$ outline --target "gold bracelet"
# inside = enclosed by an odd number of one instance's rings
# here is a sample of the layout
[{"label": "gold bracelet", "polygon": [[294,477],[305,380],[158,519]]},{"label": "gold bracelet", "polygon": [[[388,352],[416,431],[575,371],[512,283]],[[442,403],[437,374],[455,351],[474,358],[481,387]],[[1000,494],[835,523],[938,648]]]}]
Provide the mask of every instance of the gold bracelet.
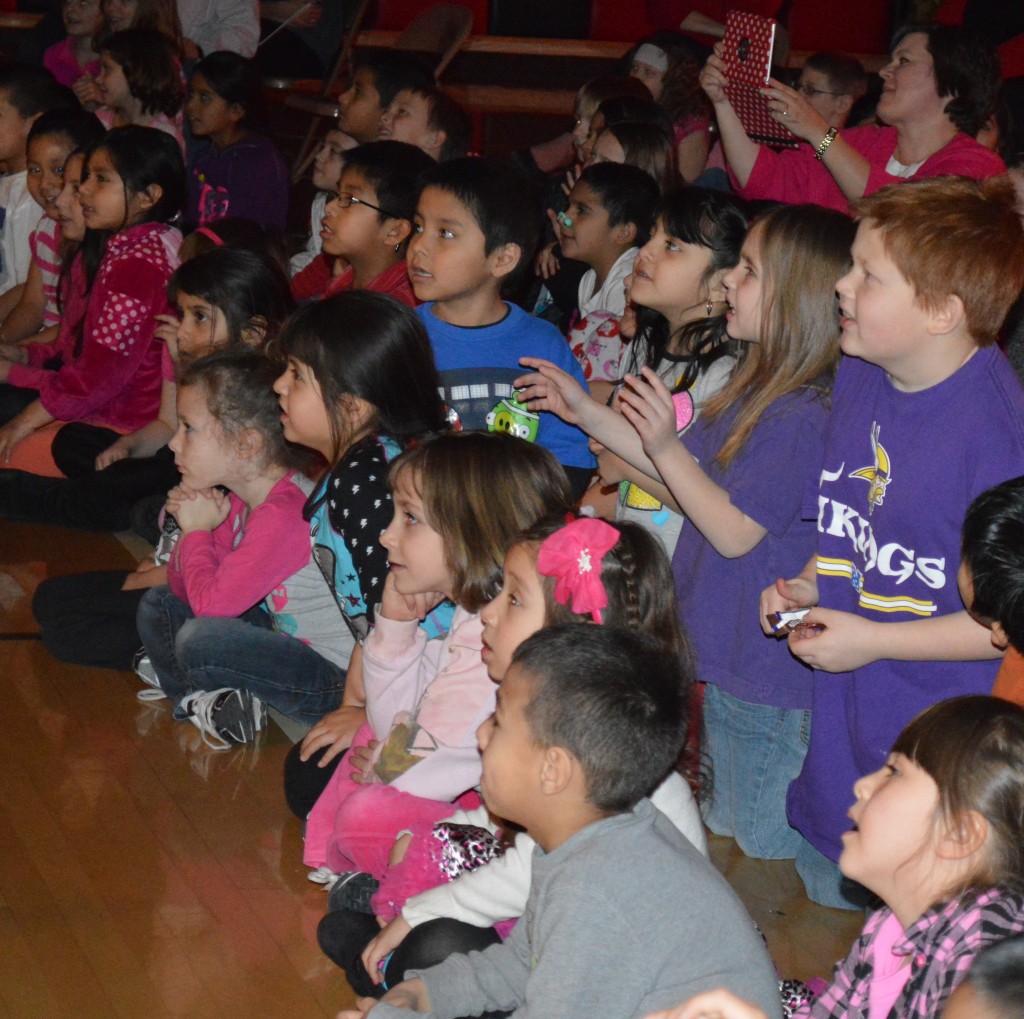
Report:
[{"label": "gold bracelet", "polygon": [[838,133],[838,129],[834,127],[830,127],[826,134],[817,147],[815,153],[815,157],[818,161],[822,161],[825,153],[836,137]]}]

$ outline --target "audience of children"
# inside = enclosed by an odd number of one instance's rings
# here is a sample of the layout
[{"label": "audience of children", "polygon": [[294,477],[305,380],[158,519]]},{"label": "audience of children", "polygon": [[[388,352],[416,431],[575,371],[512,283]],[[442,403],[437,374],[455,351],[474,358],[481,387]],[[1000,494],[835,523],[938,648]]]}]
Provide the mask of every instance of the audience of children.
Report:
[{"label": "audience of children", "polygon": [[[436,850],[439,830],[454,834],[475,829],[502,834],[484,806],[462,811],[437,824],[415,826],[397,842],[386,875],[372,901],[373,913],[335,908],[321,921],[317,937],[326,954],[343,967],[355,992],[376,997],[404,971],[438,962],[454,951],[480,950],[499,941],[497,932],[522,915],[528,899],[533,839],[521,832],[489,862],[454,876],[440,865]],[[633,523],[615,529],[601,520],[548,517],[517,537],[505,556],[501,591],[481,610],[483,659],[492,681],[502,683],[518,645],[549,624],[581,623],[633,629],[659,640],[688,674],[692,666],[688,642],[679,624],[668,558],[653,537]],[[696,804],[685,779],[674,768],[649,796],[698,850],[706,855],[706,841]],[[589,546],[600,552],[596,596],[588,593],[586,576],[579,570],[578,553]],[[680,765],[693,781],[695,762],[685,755]],[[381,932],[377,920],[389,922]]]},{"label": "audience of children", "polygon": [[789,792],[789,819],[803,836],[796,865],[812,899],[831,905],[845,902],[835,865],[846,820],[837,779],[854,780],[916,712],[949,695],[990,692],[998,669],[988,630],[974,621],[963,608],[956,584],[961,522],[973,498],[994,484],[1024,472],[1024,392],[995,341],[1005,313],[1024,285],[1024,234],[1011,183],[1004,177],[978,183],[965,179],[945,179],[886,189],[857,203],[860,224],[853,247],[853,269],[838,282],[844,354],[825,434],[817,501],[818,548],[803,570],[764,592],[763,612],[817,605],[788,642],[792,653],[814,668],[812,727],[807,761]]},{"label": "audience of children", "polygon": [[[508,436],[473,432],[445,435],[407,451],[388,471],[395,515],[379,540],[387,554],[388,572],[374,626],[363,646],[362,667],[367,720],[310,812],[305,830],[304,863],[334,874],[357,872],[375,879],[383,877],[395,839],[411,824],[431,824],[448,816],[455,806],[476,806],[480,767],[475,731],[494,710],[494,688],[482,658],[482,610],[500,582],[504,549],[529,523],[549,513],[565,512],[570,504],[568,482],[554,458],[543,448]],[[456,606],[444,639],[430,641],[418,621],[443,600]]]},{"label": "audience of children", "polygon": [[[86,235],[65,274],[61,326],[54,344],[32,344],[19,348],[27,363],[0,361],[0,374],[6,383],[39,391],[36,399],[0,428],[0,465],[60,477],[50,446],[63,422],[84,421],[107,430],[111,441],[152,421],[157,415],[160,399],[162,344],[154,334],[156,315],[167,312],[166,283],[177,264],[181,233],[169,224],[179,216],[183,197],[184,168],[180,149],[169,135],[150,127],[129,126],[112,130],[87,152],[79,193]],[[46,368],[46,361],[58,354],[62,361],[57,369]]]},{"label": "audience of children", "polygon": [[[549,217],[561,246],[539,260],[563,311],[578,308],[567,338],[508,299],[535,252],[538,205],[527,184],[498,163],[466,158],[470,121],[412,57],[394,51],[361,58],[314,169],[313,235],[292,291],[311,302],[276,332],[293,305],[266,237],[244,235],[234,251],[210,223],[239,215],[279,230],[287,223],[288,173],[272,142],[252,130],[261,90],[254,66],[235,53],[212,52],[196,65],[186,112],[203,147],[184,169],[180,154],[181,52],[165,0],[110,1],[105,33],[95,4],[64,4],[68,40],[50,53],[84,105],[99,101],[107,135],[44,70],[9,66],[0,83],[0,515],[88,527],[153,526],[155,502],[167,504],[159,556],[133,572],[61,578],[39,585],[35,606],[46,644],[59,658],[127,668],[143,636],[136,672],[217,750],[257,737],[270,705],[312,727],[289,757],[285,793],[308,823],[305,859],[331,890],[319,940],[376,1010],[646,1015],[752,1017],[780,1014],[770,964],[748,917],[706,861],[696,802],[676,769],[698,784],[685,624],[703,683],[709,789],[699,795],[703,822],[753,856],[792,857],[812,899],[838,907],[883,900],[830,988],[795,1013],[812,1017],[962,1014],[1000,1014],[1000,947],[953,996],[980,948],[1024,929],[1018,822],[1024,727],[1017,589],[1024,464],[1024,392],[994,342],[1024,283],[1024,232],[1008,180],[920,179],[954,171],[983,179],[1003,170],[972,138],[993,110],[992,55],[958,29],[911,26],[897,34],[878,112],[886,125],[840,131],[865,84],[857,61],[829,52],[809,58],[794,89],[773,80],[763,92],[770,112],[804,141],[777,155],[748,139],[727,99],[720,52],[701,74],[724,145],[707,160],[711,111],[696,82],[696,52],[671,34],[643,39],[631,55],[631,84],[592,82],[578,94],[575,131],[536,151],[550,167],[583,164],[549,186]],[[563,516],[590,482],[596,452],[599,481],[619,484],[618,524]],[[674,185],[719,167],[748,195],[819,203],[750,212],[728,195]],[[176,274],[181,206],[201,254]],[[849,832],[843,787],[856,780]]]},{"label": "audience of children", "polygon": [[[862,934],[847,957],[837,965],[831,984],[817,997],[792,1012],[797,1019],[833,1019],[863,1015],[925,1019],[950,1013],[942,1008],[967,977],[977,954],[1024,929],[1024,709],[993,696],[967,696],[939,702],[916,717],[899,733],[882,767],[856,780],[839,862],[843,874],[872,891],[883,906],[869,915]],[[647,1019],[695,1019],[716,1014],[726,1019],[764,1019],[764,1014],[725,994],[713,993]],[[979,1011],[964,1011],[961,1015],[980,1016]]]},{"label": "audience of children", "polygon": [[136,28],[112,34],[100,45],[100,69],[96,77],[96,88],[101,102],[95,113],[107,128],[131,125],[152,127],[167,132],[176,140],[184,153],[183,114],[184,91],[178,56],[171,41],[163,34],[155,30]]},{"label": "audience of children", "polygon": [[186,112],[192,135],[207,142],[189,157],[185,221],[192,225],[202,225],[227,217],[251,220],[282,231],[287,224],[289,176],[287,166],[271,140],[256,130],[262,106],[262,84],[254,64],[232,52],[217,50],[196,63],[191,77]]},{"label": "audience of children", "polygon": [[[839,354],[834,283],[848,265],[854,226],[846,216],[814,206],[781,207],[754,223],[744,242],[739,265],[725,275],[727,333],[741,344],[737,364],[727,384],[705,405],[701,419],[678,441],[678,401],[651,367],[629,377],[618,395],[622,415],[639,437],[648,469],[661,478],[686,519],[672,560],[681,617],[694,641],[700,679],[706,683],[704,719],[714,787],[703,807],[705,821],[714,833],[733,836],[747,855],[768,858],[792,857],[800,840],[785,818],[786,787],[799,772],[807,747],[812,676],[802,662],[780,658],[763,638],[756,620],[746,611],[779,561],[799,562],[814,543],[814,524],[801,518],[804,487],[817,475],[831,379]],[[552,411],[589,432],[608,410],[587,397],[579,385],[555,365],[532,358],[522,359],[535,373],[515,380],[528,407]]]},{"label": "audience of children", "polygon": [[[523,916],[506,942],[466,955],[453,955],[436,967],[408,972],[370,1011],[380,1019],[416,1013],[451,1017],[486,1013],[588,1017],[601,1014],[636,1017],[683,997],[718,985],[749,988],[749,995],[772,1017],[781,1015],[774,973],[761,939],[737,897],[718,872],[645,797],[672,766],[685,738],[689,673],[660,641],[625,630],[569,624],[547,628],[529,638],[516,650],[498,693],[496,714],[479,728],[482,797],[491,813],[523,828],[535,842],[530,893]],[[339,1013],[346,1019],[358,1019],[365,1008]]]},{"label": "audience of children", "polygon": [[[197,395],[186,399],[192,414],[184,416],[181,387],[178,394],[179,430],[170,444],[183,479],[166,506],[184,532],[171,555],[167,587],[154,588],[141,600],[137,624],[155,674],[153,684],[174,701],[177,717],[190,717],[208,736],[232,742],[248,742],[261,727],[267,705],[311,723],[340,705],[355,636],[365,637],[386,572],[384,552],[371,537],[388,506],[373,490],[383,488],[384,463],[407,441],[441,425],[442,420],[426,337],[414,315],[388,297],[354,292],[307,308],[286,325],[279,342],[289,359],[286,371],[260,397],[268,405],[243,428],[239,412],[214,378],[207,385],[205,414]],[[245,438],[268,427],[278,437],[313,449],[334,466],[326,491],[285,472],[284,455],[268,461]],[[285,485],[271,512],[235,519],[242,508],[232,503],[231,514],[215,487],[226,486],[253,511],[279,485]],[[183,522],[179,510],[198,500],[208,511]],[[410,373],[405,391],[394,383],[396,369]],[[203,449],[209,432],[220,442],[216,452]],[[280,569],[268,587],[269,559]],[[198,365],[186,372],[182,386],[202,369]],[[265,609],[245,611],[265,597]],[[338,608],[349,627],[339,625]],[[330,526],[322,527],[325,508]]]},{"label": "audience of children", "polygon": [[[60,317],[57,292],[61,263],[61,227],[56,202],[63,188],[65,163],[73,151],[84,149],[99,141],[104,129],[95,116],[81,109],[62,107],[41,114],[34,122],[28,136],[26,152],[27,187],[35,203],[44,212],[28,239],[32,257],[19,301],[0,325],[0,344],[15,344],[32,336],[40,340],[52,340]],[[7,420],[14,414],[6,409],[0,410],[0,420]]]},{"label": "audience of children", "polygon": [[338,99],[337,128],[350,137],[350,147],[376,140],[378,136],[382,117],[401,90],[434,84],[431,77],[415,58],[395,52],[381,51],[359,56],[350,86]]},{"label": "audience of children", "polygon": [[[136,432],[123,436],[97,455],[103,469],[68,480],[39,478],[23,473],[16,484],[2,485],[0,511],[4,516],[95,530],[126,530],[133,523],[133,510],[140,500],[157,493],[161,507],[167,492],[179,482],[173,452],[165,445],[178,428],[175,375],[190,363],[217,350],[234,351],[264,348],[273,341],[292,306],[284,273],[271,259],[254,251],[219,246],[183,262],[171,278],[167,295],[177,307],[177,316],[161,316],[160,334],[165,341],[160,416]],[[147,588],[166,582],[166,549],[158,548],[155,558],[145,558],[134,572],[106,571],[50,578],[38,585],[32,607],[46,648],[60,660],[107,668],[130,669],[141,643],[136,626],[137,606]]]}]

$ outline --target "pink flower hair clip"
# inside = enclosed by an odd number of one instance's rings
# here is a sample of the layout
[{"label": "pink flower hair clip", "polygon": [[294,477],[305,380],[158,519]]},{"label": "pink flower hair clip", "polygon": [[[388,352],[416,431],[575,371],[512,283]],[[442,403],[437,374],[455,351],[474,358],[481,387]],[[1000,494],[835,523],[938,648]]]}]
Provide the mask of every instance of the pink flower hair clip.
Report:
[{"label": "pink flower hair clip", "polygon": [[601,611],[609,603],[601,576],[603,558],[619,541],[620,531],[603,520],[587,517],[582,517],[574,520],[547,538],[541,545],[538,553],[537,568],[541,575],[555,578],[554,598],[561,606],[571,602],[572,611],[579,614],[589,613],[595,622],[602,623]]}]

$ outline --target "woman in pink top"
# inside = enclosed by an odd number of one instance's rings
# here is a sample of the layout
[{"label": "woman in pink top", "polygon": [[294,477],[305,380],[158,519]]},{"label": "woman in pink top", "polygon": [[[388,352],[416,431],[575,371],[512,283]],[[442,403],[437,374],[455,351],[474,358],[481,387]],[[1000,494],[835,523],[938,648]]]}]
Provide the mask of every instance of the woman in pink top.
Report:
[{"label": "woman in pink top", "polygon": [[774,80],[764,91],[772,116],[805,142],[795,149],[776,152],[750,139],[728,98],[726,67],[718,52],[708,60],[700,79],[714,107],[731,176],[742,197],[797,203],[809,202],[845,211],[849,203],[890,183],[946,174],[983,178],[1005,172],[1004,162],[973,139],[994,108],[1000,73],[993,49],[962,30],[947,26],[907,27],[897,35],[889,64],[880,72],[884,85],[876,113],[885,126],[868,126],[839,131],[821,116],[801,93]]}]

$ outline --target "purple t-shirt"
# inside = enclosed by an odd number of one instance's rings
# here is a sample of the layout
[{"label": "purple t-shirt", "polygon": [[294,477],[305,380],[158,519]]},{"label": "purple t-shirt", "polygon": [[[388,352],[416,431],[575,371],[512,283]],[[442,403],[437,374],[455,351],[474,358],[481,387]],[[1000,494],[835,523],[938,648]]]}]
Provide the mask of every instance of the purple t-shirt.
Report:
[{"label": "purple t-shirt", "polygon": [[806,388],[777,399],[765,410],[749,438],[727,469],[721,469],[712,459],[724,442],[736,413],[731,409],[710,422],[702,416],[686,433],[683,443],[710,478],[729,492],[733,504],[769,532],[748,554],[734,559],[724,558],[689,521],[683,528],[672,560],[681,620],[687,628],[697,655],[699,679],[715,684],[742,701],[799,710],[810,706],[812,671],[791,656],[784,644],[764,635],[759,625],[758,608],[760,592],[780,576],[792,576],[803,568],[815,549],[814,523],[801,518],[804,493],[819,466],[827,411],[820,394]]},{"label": "purple t-shirt", "polygon": [[[962,519],[970,502],[985,489],[1024,472],[1024,391],[999,348],[980,349],[952,377],[926,390],[910,393],[896,390],[883,370],[856,358],[845,358],[836,381],[819,488],[804,515],[818,520],[818,581],[821,605],[883,622],[909,621],[963,611],[956,583]],[[855,779],[880,767],[901,729],[920,711],[948,697],[991,691],[999,662],[909,662],[882,660],[845,674],[815,672],[811,742],[802,773],[788,791],[789,820],[819,851],[838,859]]]}]

